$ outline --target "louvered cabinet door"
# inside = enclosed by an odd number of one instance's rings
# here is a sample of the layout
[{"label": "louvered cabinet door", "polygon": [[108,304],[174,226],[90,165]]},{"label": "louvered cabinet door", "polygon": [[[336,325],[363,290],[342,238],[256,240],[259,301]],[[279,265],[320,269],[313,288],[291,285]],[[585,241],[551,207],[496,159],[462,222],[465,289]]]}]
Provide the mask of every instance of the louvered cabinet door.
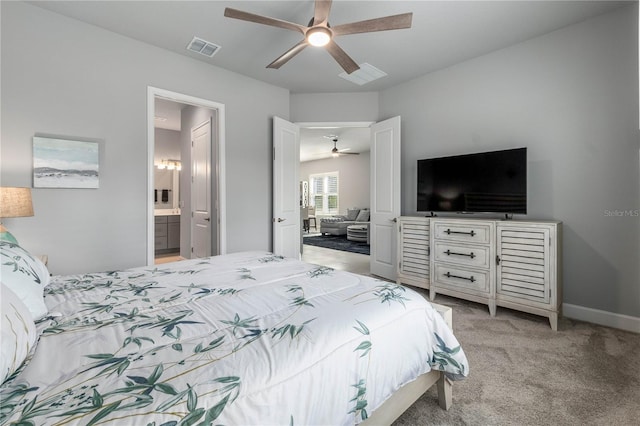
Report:
[{"label": "louvered cabinet door", "polygon": [[536,223],[526,224],[497,224],[496,289],[497,305],[548,316],[554,329],[559,306],[560,291],[559,287],[557,253],[558,236],[556,230],[557,225]]},{"label": "louvered cabinet door", "polygon": [[429,273],[430,269],[429,264],[430,248],[429,250],[430,232],[429,219],[417,217],[401,217],[398,221],[399,242],[398,247],[398,260],[399,262],[397,284],[407,284],[427,289],[429,288]]}]

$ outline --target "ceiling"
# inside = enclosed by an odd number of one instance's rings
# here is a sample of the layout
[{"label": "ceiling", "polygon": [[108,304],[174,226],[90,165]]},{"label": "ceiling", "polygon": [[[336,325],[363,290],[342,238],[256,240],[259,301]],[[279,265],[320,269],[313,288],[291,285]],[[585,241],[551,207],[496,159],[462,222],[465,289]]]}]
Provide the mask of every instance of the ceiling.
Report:
[{"label": "ceiling", "polygon": [[[413,12],[412,28],[408,29],[337,37],[336,42],[359,64],[368,63],[387,73],[385,77],[360,86],[338,77],[343,70],[324,49],[308,47],[279,69],[266,69],[267,65],[301,40],[301,35],[296,32],[223,17],[225,6],[253,13],[307,25],[314,12],[314,0],[280,1],[166,1],[29,1],[34,5],[194,59],[288,89],[293,93],[317,93],[379,91],[443,68],[529,39],[631,3],[624,1],[434,1],[333,0],[329,21],[332,26],[407,12]],[[323,136],[333,134],[339,137],[338,148],[358,152],[369,151],[369,128],[338,127],[333,129],[301,129],[301,162],[329,157],[333,142]],[[181,104],[165,101],[156,104],[156,115],[168,119],[164,121],[156,120],[156,127],[178,130]],[[188,51],[186,47],[195,36],[222,47],[212,58]]]},{"label": "ceiling", "polygon": [[[340,36],[335,41],[359,64],[368,63],[387,73],[387,77],[359,86],[337,76],[343,71],[324,49],[308,47],[278,70],[264,68],[301,39],[301,34],[292,31],[223,17],[226,6],[249,12],[307,25],[313,14],[314,4],[313,0],[283,1],[33,1],[29,3],[186,56],[288,89],[293,93],[318,93],[366,91],[379,91],[417,77],[578,22],[629,3],[618,1],[423,1],[337,0],[333,2],[329,21],[332,26],[413,11],[413,25],[410,29]],[[212,59],[185,49],[194,36],[222,46]]]},{"label": "ceiling", "polygon": [[180,103],[160,98],[155,98],[155,128],[179,131],[181,130],[181,111],[187,105]]},{"label": "ceiling", "polygon": [[325,128],[308,128],[302,127],[300,130],[300,160],[301,162],[332,158],[331,150],[333,149],[334,143],[330,137],[335,136],[338,140],[336,146],[340,152],[362,153],[370,151],[370,131],[369,127],[344,127],[338,123],[336,126],[322,126]]}]

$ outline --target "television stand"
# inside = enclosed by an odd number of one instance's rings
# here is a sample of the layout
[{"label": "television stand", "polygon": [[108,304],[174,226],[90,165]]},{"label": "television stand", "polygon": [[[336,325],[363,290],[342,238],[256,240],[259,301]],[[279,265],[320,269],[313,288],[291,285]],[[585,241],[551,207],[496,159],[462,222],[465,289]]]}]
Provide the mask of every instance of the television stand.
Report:
[{"label": "television stand", "polygon": [[562,308],[561,237],[562,232],[561,221],[546,221],[429,217],[398,217],[398,267],[397,284],[409,284],[429,290],[432,301],[438,293],[488,305],[490,315],[494,317],[498,306],[547,317],[553,330],[557,330],[557,322]]}]

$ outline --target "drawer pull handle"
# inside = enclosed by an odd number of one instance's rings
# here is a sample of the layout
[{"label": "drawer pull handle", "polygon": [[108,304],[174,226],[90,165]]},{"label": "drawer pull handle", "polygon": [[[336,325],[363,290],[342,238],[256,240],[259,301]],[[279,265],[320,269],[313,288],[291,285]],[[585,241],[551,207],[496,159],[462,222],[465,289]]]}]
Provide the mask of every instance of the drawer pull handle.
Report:
[{"label": "drawer pull handle", "polygon": [[469,236],[474,237],[476,234],[474,230],[469,231],[471,232],[456,231],[452,231],[449,229],[448,228],[445,232],[447,235],[456,234],[471,235]]},{"label": "drawer pull handle", "polygon": [[449,272],[443,275],[446,276],[448,278],[454,278],[467,280],[473,283],[474,282],[476,281],[474,277],[473,276],[469,277],[466,277],[453,275]]},{"label": "drawer pull handle", "polygon": [[443,252],[449,256],[453,255],[462,256],[466,256],[472,258],[470,259],[474,259],[477,256],[472,252],[469,254],[464,253],[452,252],[449,249],[445,252]]}]

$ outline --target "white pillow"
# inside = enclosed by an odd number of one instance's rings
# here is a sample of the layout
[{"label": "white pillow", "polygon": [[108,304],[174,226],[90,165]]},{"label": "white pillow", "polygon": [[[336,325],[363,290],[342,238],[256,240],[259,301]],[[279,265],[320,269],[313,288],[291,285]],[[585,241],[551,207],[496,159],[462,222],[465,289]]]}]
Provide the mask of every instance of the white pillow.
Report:
[{"label": "white pillow", "polygon": [[38,320],[47,314],[47,308],[44,302],[43,295],[44,287],[49,284],[49,273],[45,265],[37,258],[33,256],[17,244],[4,241],[0,241],[0,261],[1,265],[0,274],[0,278],[5,285],[15,293],[22,302],[26,305],[34,319]]},{"label": "white pillow", "polygon": [[37,335],[35,323],[29,311],[16,294],[7,287],[4,283],[0,283],[1,315],[0,356],[0,378],[2,383],[17,370],[22,364],[35,344]]}]

